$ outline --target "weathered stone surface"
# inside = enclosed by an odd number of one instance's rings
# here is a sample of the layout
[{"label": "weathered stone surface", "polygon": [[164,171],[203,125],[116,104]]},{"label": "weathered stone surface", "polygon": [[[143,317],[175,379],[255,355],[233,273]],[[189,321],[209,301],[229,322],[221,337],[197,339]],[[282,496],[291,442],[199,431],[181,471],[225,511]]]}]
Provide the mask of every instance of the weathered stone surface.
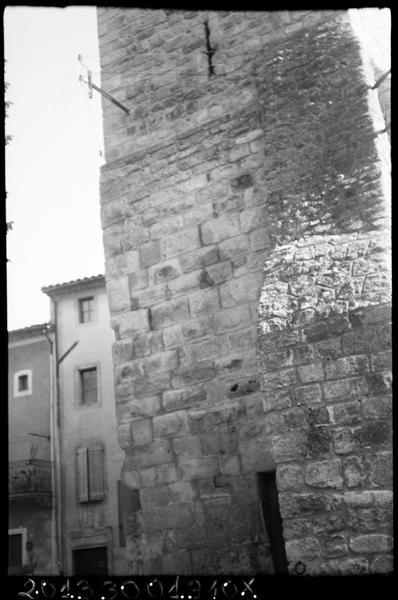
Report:
[{"label": "weathered stone surface", "polygon": [[192,317],[198,317],[205,316],[215,311],[219,308],[219,304],[218,289],[205,289],[194,293],[190,295],[189,300],[189,304]]},{"label": "weathered stone surface", "polygon": [[226,308],[229,308],[258,298],[260,285],[262,280],[262,275],[250,274],[230,281],[220,286],[220,293],[221,305]]},{"label": "weathered stone surface", "polygon": [[296,562],[300,560],[307,559],[313,559],[319,557],[321,549],[319,541],[315,538],[307,537],[309,538],[304,538],[299,541],[291,541],[286,543],[286,552],[288,561],[292,561]]},{"label": "weathered stone surface", "polygon": [[[148,11],[141,9],[100,8],[99,24],[103,88],[133,107],[128,117],[109,103],[103,104],[107,163],[101,169],[102,216],[110,310],[116,339],[114,355],[120,443],[126,451],[125,470],[143,493],[139,520],[129,525],[127,554],[131,573],[272,574],[272,558],[261,519],[256,473],[277,468],[277,484],[290,572],[301,559],[310,575],[385,572],[391,510],[391,387],[388,243],[388,226],[383,220],[388,164],[387,136],[377,135],[377,92],[368,94],[375,79],[344,11],[282,11],[259,13],[208,12],[215,73],[206,85],[208,63],[203,54],[203,14],[199,11]],[[231,41],[245,52],[219,58]]]},{"label": "weathered stone surface", "polygon": [[132,312],[123,313],[116,317],[112,317],[111,322],[112,328],[117,329],[121,338],[125,338],[134,334],[135,332],[149,329],[148,311],[145,309],[140,310],[136,310]]},{"label": "weathered stone surface", "polygon": [[282,491],[288,489],[300,489],[304,483],[304,478],[302,468],[298,466],[290,465],[279,465],[277,469],[277,482],[278,488]]},{"label": "weathered stone surface", "polygon": [[391,537],[386,535],[378,534],[368,534],[349,538],[349,545],[352,551],[356,553],[364,553],[387,552],[391,551],[393,545],[393,541]]},{"label": "weathered stone surface", "polygon": [[165,440],[157,440],[138,449],[134,449],[133,460],[138,467],[146,467],[158,465],[173,461],[172,451],[169,440]]},{"label": "weathered stone surface", "polygon": [[357,443],[355,437],[354,431],[346,428],[341,429],[336,429],[332,431],[333,443],[336,454],[348,454],[353,451],[357,448]]},{"label": "weathered stone surface", "polygon": [[339,459],[332,459],[327,461],[313,462],[307,464],[305,476],[305,482],[311,486],[323,488],[342,489],[343,485],[343,479],[341,473],[341,464]]},{"label": "weathered stone surface", "polygon": [[373,574],[393,574],[394,565],[393,556],[389,555],[380,555],[373,559],[370,565],[370,572]]},{"label": "weathered stone surface", "polygon": [[321,564],[320,573],[322,575],[331,575],[335,576],[350,575],[365,575],[369,573],[368,560],[361,558],[346,558],[345,560],[337,559],[328,561]]},{"label": "weathered stone surface", "polygon": [[180,411],[165,415],[160,415],[153,418],[153,423],[154,433],[156,437],[160,437],[181,434],[187,431],[187,415],[186,411]]},{"label": "weathered stone surface", "polygon": [[216,457],[196,458],[191,458],[185,457],[180,461],[180,465],[182,472],[182,476],[184,480],[204,479],[213,477],[219,473],[218,459]]},{"label": "weathered stone surface", "polygon": [[189,309],[187,300],[184,297],[173,301],[167,302],[151,309],[151,321],[153,328],[157,328],[166,327],[182,321],[189,317]]},{"label": "weathered stone surface", "polygon": [[131,435],[133,442],[134,446],[141,446],[149,444],[153,441],[152,420],[150,419],[139,419],[131,422]]},{"label": "weathered stone surface", "polygon": [[239,220],[237,215],[232,214],[228,214],[222,217],[208,221],[200,226],[201,238],[204,245],[208,245],[219,242],[226,239],[234,237],[240,233]]}]

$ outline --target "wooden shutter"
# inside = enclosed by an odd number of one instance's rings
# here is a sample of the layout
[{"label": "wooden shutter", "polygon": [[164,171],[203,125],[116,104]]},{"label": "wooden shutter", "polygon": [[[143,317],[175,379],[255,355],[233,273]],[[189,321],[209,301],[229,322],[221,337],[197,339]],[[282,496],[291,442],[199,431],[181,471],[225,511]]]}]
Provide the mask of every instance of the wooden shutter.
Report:
[{"label": "wooden shutter", "polygon": [[105,494],[104,487],[103,464],[103,448],[100,446],[96,446],[88,448],[88,459],[89,481],[89,501],[97,501],[102,499]]},{"label": "wooden shutter", "polygon": [[84,447],[77,450],[77,469],[76,469],[78,493],[78,498],[79,502],[88,502],[89,498],[88,491],[88,480],[87,457],[87,448]]}]

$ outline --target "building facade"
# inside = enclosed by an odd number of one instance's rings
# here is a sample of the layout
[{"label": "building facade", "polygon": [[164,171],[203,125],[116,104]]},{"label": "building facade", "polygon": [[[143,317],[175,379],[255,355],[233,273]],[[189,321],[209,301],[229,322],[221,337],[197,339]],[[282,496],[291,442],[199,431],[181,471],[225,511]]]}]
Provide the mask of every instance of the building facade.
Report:
[{"label": "building facade", "polygon": [[123,498],[123,490],[119,481],[122,461],[122,453],[117,440],[112,359],[113,332],[109,325],[109,315],[104,277],[100,275],[42,288],[51,300],[51,319],[55,334],[54,371],[57,384],[57,429],[58,433],[57,454],[59,467],[58,494],[58,515],[59,561],[61,573],[70,575],[125,574],[123,526],[119,519],[119,505]]},{"label": "building facade", "polygon": [[8,420],[9,442],[8,451],[9,471],[9,574],[56,574],[55,555],[55,523],[53,485],[53,465],[51,449],[51,336],[48,325],[45,323],[9,332],[8,355],[9,368],[8,375]]},{"label": "building facade", "polygon": [[362,574],[392,571],[391,361],[389,239],[389,140],[378,91],[377,58],[363,41],[349,11],[281,11],[265,12],[188,11],[98,8],[102,88],[128,110],[103,99],[106,165],[101,170],[101,210],[111,322],[115,332],[114,361],[119,442],[125,453],[122,478],[131,495],[124,507],[124,518],[129,524],[126,553],[129,573],[219,574],[223,573]]}]

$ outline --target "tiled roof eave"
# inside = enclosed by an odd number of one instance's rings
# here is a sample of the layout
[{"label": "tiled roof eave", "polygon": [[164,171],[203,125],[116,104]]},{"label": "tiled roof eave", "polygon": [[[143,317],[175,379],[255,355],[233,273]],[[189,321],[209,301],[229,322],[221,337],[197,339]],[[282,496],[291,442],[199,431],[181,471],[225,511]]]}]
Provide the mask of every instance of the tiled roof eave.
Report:
[{"label": "tiled roof eave", "polygon": [[50,296],[50,297],[68,293],[72,291],[86,290],[101,286],[105,286],[105,276],[101,274],[91,277],[84,278],[50,286],[42,287],[42,292]]}]

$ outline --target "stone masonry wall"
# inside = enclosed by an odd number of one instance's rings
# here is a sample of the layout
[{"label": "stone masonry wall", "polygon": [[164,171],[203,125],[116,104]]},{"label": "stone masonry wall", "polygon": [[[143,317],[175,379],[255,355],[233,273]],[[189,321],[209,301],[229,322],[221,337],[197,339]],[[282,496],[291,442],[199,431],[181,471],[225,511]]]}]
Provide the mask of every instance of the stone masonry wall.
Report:
[{"label": "stone masonry wall", "polygon": [[[307,11],[260,13],[172,11],[132,9],[98,9],[103,89],[131,109],[128,116],[108,101],[103,103],[106,159],[101,176],[101,208],[111,320],[116,336],[114,355],[119,442],[126,454],[122,476],[132,493],[127,549],[130,573],[223,574],[273,573],[274,569],[268,537],[261,514],[256,474],[276,469],[289,571],[301,560],[309,573],[364,573],[390,570],[391,531],[389,326],[388,219],[384,210],[387,135],[375,136],[380,108],[370,87],[371,76],[345,12]],[[204,21],[208,21],[215,73],[209,77]]]}]

